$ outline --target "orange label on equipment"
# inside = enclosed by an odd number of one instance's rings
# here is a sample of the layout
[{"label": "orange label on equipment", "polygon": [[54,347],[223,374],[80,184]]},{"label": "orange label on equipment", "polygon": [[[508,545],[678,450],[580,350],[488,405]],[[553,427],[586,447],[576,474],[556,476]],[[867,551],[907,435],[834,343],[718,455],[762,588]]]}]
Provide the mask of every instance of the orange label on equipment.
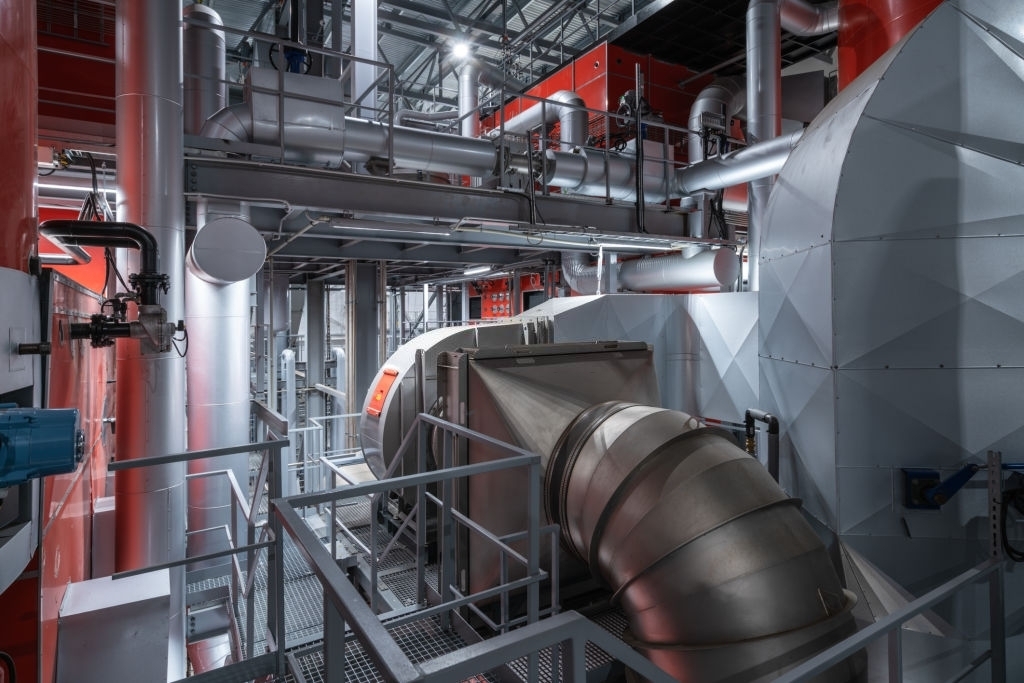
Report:
[{"label": "orange label on equipment", "polygon": [[371,400],[366,410],[367,414],[374,417],[378,417],[381,415],[385,401],[398,375],[398,371],[391,368],[385,368],[382,375],[373,392]]}]

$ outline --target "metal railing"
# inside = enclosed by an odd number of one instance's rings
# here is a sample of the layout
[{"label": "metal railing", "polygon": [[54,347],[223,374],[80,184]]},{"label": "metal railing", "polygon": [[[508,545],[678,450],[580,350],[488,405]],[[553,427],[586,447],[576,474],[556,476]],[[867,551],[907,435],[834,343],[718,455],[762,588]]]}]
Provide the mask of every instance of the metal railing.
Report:
[{"label": "metal railing", "polygon": [[[651,681],[668,682],[670,678],[625,644],[574,612],[558,614],[557,592],[552,592],[551,603],[542,609],[540,598],[541,583],[547,579],[557,586],[557,552],[553,552],[550,572],[540,567],[541,537],[547,535],[557,551],[558,526],[541,527],[541,472],[540,457],[487,436],[421,413],[392,461],[398,463],[409,448],[416,448],[419,473],[396,478],[357,484],[339,490],[272,501],[274,513],[324,587],[324,678],[328,681],[344,681],[346,628],[354,634],[368,657],[388,681],[453,681],[498,668],[513,660],[526,657],[530,681],[539,678],[539,651],[555,645],[558,655],[551,658],[553,675],[560,666],[572,681],[585,681],[584,644],[592,641]],[[397,489],[415,492],[415,503],[383,552],[376,552],[378,524],[371,508],[370,554],[372,571],[403,536],[408,537],[416,551],[416,604],[408,609],[377,612],[372,596],[369,605],[337,562],[336,537],[327,547],[303,521],[303,508],[330,504],[333,512],[339,502],[367,496],[376,505],[387,492]],[[500,536],[467,519],[454,505],[456,482],[475,475],[524,468],[529,472],[528,494],[524,501],[529,527],[522,532]],[[428,618],[438,618],[445,629],[461,622],[463,608],[485,618],[497,636],[427,662],[414,664],[392,636],[391,629]],[[499,551],[504,583],[469,594],[457,583],[455,537],[460,527]],[[427,505],[436,510],[439,567],[437,583],[433,590],[426,585]],[[469,465],[454,465],[456,446],[460,439],[485,443],[506,457]],[[441,435],[441,460],[436,471],[426,471],[428,444],[434,431]],[[514,592],[525,593],[525,615],[511,619],[506,597]],[[498,599],[501,608],[497,622],[490,618],[476,603]],[[524,543],[527,549],[522,553],[510,543]],[[518,565],[521,578],[511,578]],[[438,496],[426,489],[437,486]]]},{"label": "metal railing", "polygon": [[[221,526],[187,531],[186,536],[224,532],[227,543],[226,549],[183,558],[142,568],[114,573],[111,578],[117,579],[224,558],[231,558],[229,593],[232,616],[236,623],[241,622],[240,603],[245,600],[245,644],[241,654],[244,658],[220,668],[183,679],[192,682],[252,679],[262,675],[284,672],[284,648],[277,645],[284,642],[283,612],[280,608],[283,592],[282,537],[278,523],[272,518],[265,521],[260,511],[266,496],[279,497],[281,488],[280,453],[289,444],[287,422],[265,406],[254,402],[253,411],[261,432],[266,432],[267,440],[253,443],[120,461],[108,464],[108,471],[116,472],[244,453],[263,452],[261,464],[256,476],[251,500],[245,496],[233,472],[227,469],[188,475],[187,479],[225,477],[229,486],[231,502],[230,523]],[[262,551],[266,551],[268,578],[265,630],[266,653],[256,654],[256,576]],[[245,568],[238,559],[245,554]],[[245,543],[239,543],[244,535]]]}]

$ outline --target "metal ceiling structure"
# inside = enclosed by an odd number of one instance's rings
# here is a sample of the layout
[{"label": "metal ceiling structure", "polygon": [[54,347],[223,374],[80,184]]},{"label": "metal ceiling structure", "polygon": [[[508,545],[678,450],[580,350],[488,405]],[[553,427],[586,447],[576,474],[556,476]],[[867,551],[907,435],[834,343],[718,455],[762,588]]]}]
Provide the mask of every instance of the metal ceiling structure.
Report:
[{"label": "metal ceiling structure", "polygon": [[[397,81],[392,109],[451,110],[455,108],[458,84],[450,49],[458,41],[468,41],[481,67],[481,105],[494,104],[539,81],[575,57],[605,40],[632,51],[686,66],[698,75],[734,75],[744,72],[744,19],[747,0],[381,0],[378,4],[378,60],[393,66]],[[406,216],[400,220],[386,215],[355,214],[350,221],[318,221],[308,215],[320,204],[310,204],[271,222],[279,234],[266,233],[276,269],[296,277],[340,281],[347,259],[386,261],[391,284],[417,284],[425,279],[456,278],[471,265],[531,267],[557,261],[557,241],[529,239],[502,244],[457,232],[436,236],[437,226],[422,225]],[[110,0],[38,0],[39,33],[71,38],[87,47],[113,44],[114,2]],[[231,31],[275,33],[279,0],[208,0],[206,4],[219,14],[228,30],[228,78],[240,82],[252,58],[252,48]],[[304,38],[311,45],[329,45],[334,3],[308,2]],[[834,44],[834,36],[799,38],[785,33],[782,44],[784,65],[828,51]],[[351,52],[351,13],[355,0],[338,5],[343,14],[342,52]],[[48,91],[41,81],[41,102],[69,97],[69,92]],[[284,233],[305,232],[293,239]]]}]

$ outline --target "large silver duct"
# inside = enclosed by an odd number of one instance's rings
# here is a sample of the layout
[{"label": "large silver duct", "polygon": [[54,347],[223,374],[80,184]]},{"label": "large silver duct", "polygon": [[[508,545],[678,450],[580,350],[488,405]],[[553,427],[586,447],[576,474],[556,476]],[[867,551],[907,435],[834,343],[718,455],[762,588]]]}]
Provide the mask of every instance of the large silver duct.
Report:
[{"label": "large silver duct", "polygon": [[[739,275],[739,260],[731,249],[703,250],[694,255],[677,254],[658,257],[647,257],[621,262],[612,266],[616,268],[618,281],[624,289],[636,292],[672,292],[716,289],[732,285]],[[588,256],[580,252],[562,252],[562,271],[565,282],[576,292],[587,295],[597,294],[599,275],[597,265],[590,265]]]},{"label": "large silver duct", "polygon": [[[203,199],[197,202],[196,217],[197,235],[188,253],[185,277],[185,318],[191,347],[186,361],[187,393],[188,449],[197,450],[235,445],[249,441],[249,369],[247,352],[249,335],[249,289],[247,280],[262,264],[266,243],[247,222],[247,207],[236,202],[219,202]],[[183,29],[184,133],[198,134],[208,117],[224,107],[226,96],[223,79],[226,71],[223,32],[193,26],[186,22]],[[221,531],[202,531],[231,524],[232,505],[230,489],[224,476],[192,478],[188,485],[189,555],[198,555],[227,549],[227,539]],[[244,494],[248,484],[248,457],[244,454],[188,462],[189,475],[226,469],[232,471]],[[217,27],[222,23],[218,14],[204,5],[193,4],[183,10],[185,17],[199,18]],[[189,568],[193,571],[229,567],[229,557]],[[207,226],[222,218],[229,221]]]},{"label": "large silver duct", "polygon": [[479,70],[474,60],[467,60],[459,69],[458,114],[461,120],[461,133],[462,137],[478,138],[480,134],[480,119],[478,110],[479,104]]},{"label": "large silver duct", "polygon": [[684,195],[690,195],[704,191],[721,189],[763,178],[769,178],[780,172],[792,150],[803,136],[803,129],[719,156],[713,157],[697,164],[678,170],[675,175],[676,191]]},{"label": "large silver duct", "polygon": [[[588,408],[567,427],[546,469],[545,492],[551,519],[560,524],[565,542],[614,593],[629,618],[633,643],[659,666],[680,681],[768,681],[824,645],[838,641],[856,631],[850,610],[856,598],[845,592],[822,543],[799,512],[800,503],[780,490],[760,463],[738,448],[726,433],[707,428],[686,413],[613,401]],[[856,681],[863,668],[863,658],[853,658],[831,669],[817,681]]]},{"label": "large silver duct", "polygon": [[557,122],[560,130],[560,146],[562,151],[567,152],[585,144],[587,136],[588,116],[583,99],[576,93],[568,90],[560,90],[547,97],[548,102],[540,102],[504,122],[502,127],[506,133],[524,134],[541,126],[549,126]]},{"label": "large silver duct", "polygon": [[[819,35],[837,30],[839,21],[837,3],[819,6],[811,5],[804,0],[750,0],[746,16],[747,102],[748,142],[750,146],[778,137],[781,131],[781,30],[784,24],[786,29],[801,35]],[[758,291],[760,287],[760,242],[765,210],[774,182],[774,175],[751,180],[748,193],[749,216],[748,235],[748,287],[750,291]]]},{"label": "large silver duct", "polygon": [[[707,125],[705,120],[709,115],[719,118],[724,126],[728,127],[731,119],[744,105],[744,86],[737,78],[720,78],[711,83],[700,92],[691,107],[687,127],[691,131],[688,143],[688,161],[691,166],[705,160],[704,140],[691,132],[701,130]],[[688,216],[688,234],[692,237],[704,237],[704,223],[706,197],[698,195],[698,208]]]},{"label": "large silver duct", "polygon": [[[378,122],[344,116],[343,104],[333,105],[324,102],[344,102],[338,81],[254,68],[249,75],[246,101],[220,110],[207,121],[201,132],[202,136],[239,141],[248,141],[275,146],[284,145],[286,160],[337,168],[343,161],[358,162],[373,158],[392,158],[396,166],[474,176],[492,175],[496,162],[494,144],[489,141],[397,126],[391,127]],[[283,78],[285,90],[284,125],[279,124],[280,105],[276,92],[279,86],[279,78]]]},{"label": "large silver duct", "polygon": [[[543,156],[513,155],[509,160],[509,167],[521,173],[531,172],[541,184],[559,187],[570,193],[604,197],[615,200],[636,201],[636,158],[603,153],[599,150],[589,150],[578,149],[572,152],[545,150]],[[671,171],[654,163],[644,163],[644,199],[648,202],[660,202],[666,200],[667,186],[671,186]]]},{"label": "large silver duct", "polygon": [[[170,322],[184,318],[184,270],[183,164],[180,5],[162,0],[118,0],[116,7],[116,101],[119,198],[118,219],[142,225],[154,235],[159,248],[159,271],[168,275],[172,287],[160,300]],[[163,353],[149,351],[137,340],[117,341],[116,446],[118,459],[129,460],[185,451],[185,361],[174,351]],[[124,571],[181,559],[185,556],[185,464],[180,463],[119,472],[116,478],[116,570]],[[170,600],[168,681],[185,677],[184,568],[170,569]],[[129,252],[120,265],[123,272],[139,272],[138,252]]]},{"label": "large silver duct", "polygon": [[[187,256],[186,291],[186,324],[189,334],[189,350],[187,358],[187,393],[188,449],[195,450],[239,445],[248,441],[250,402],[249,342],[250,278],[262,267],[266,251],[265,241],[248,222],[248,207],[238,203],[200,199],[196,211],[197,234]],[[190,479],[188,489],[189,556],[227,549],[227,539],[222,530],[193,533],[230,524],[233,507],[229,485],[223,476]],[[189,474],[230,469],[244,494],[248,492],[249,457],[244,453],[217,458],[189,461]],[[193,569],[220,567],[226,573],[229,557]]]}]

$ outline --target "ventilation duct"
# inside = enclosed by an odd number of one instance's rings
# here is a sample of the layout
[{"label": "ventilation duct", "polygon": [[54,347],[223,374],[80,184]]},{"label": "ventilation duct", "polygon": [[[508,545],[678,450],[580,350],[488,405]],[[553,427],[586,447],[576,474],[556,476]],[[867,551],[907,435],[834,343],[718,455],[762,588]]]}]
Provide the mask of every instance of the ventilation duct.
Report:
[{"label": "ventilation duct", "polygon": [[468,61],[459,70],[458,110],[457,115],[461,120],[461,133],[462,137],[478,138],[480,134],[480,119],[478,110],[479,104],[479,71],[475,63]]},{"label": "ventilation duct", "polygon": [[799,36],[810,37],[823,35],[838,31],[840,26],[839,5],[836,1],[815,5],[810,4],[805,0],[780,0],[779,7],[781,25],[783,29]]},{"label": "ventilation duct", "polygon": [[[623,288],[635,292],[674,292],[717,289],[730,286],[736,282],[740,272],[739,259],[731,249],[702,250],[694,255],[677,254],[658,257],[646,257],[619,263],[617,278]],[[597,293],[599,277],[598,266],[589,264],[589,258],[581,252],[562,252],[562,273],[566,283],[575,291],[581,294],[590,295]]]},{"label": "ventilation duct", "polygon": [[676,190],[685,196],[704,191],[712,191],[750,182],[757,179],[770,177],[780,172],[791,152],[803,135],[803,129],[792,133],[715,157],[677,171],[675,176]]}]

